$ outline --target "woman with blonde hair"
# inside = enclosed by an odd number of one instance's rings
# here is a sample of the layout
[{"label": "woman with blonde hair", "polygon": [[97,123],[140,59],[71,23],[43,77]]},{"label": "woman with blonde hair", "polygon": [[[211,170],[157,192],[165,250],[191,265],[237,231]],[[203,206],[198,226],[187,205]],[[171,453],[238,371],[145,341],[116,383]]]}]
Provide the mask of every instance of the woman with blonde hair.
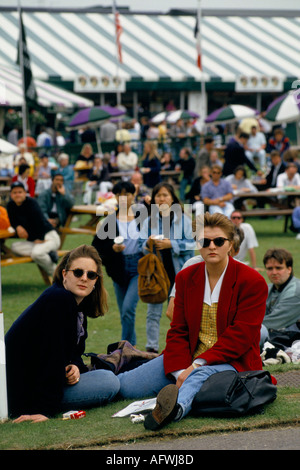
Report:
[{"label": "woman with blonde hair", "polygon": [[113,372],[105,370],[89,370],[82,360],[87,336],[87,317],[97,318],[104,315],[107,309],[107,294],[103,284],[102,269],[102,262],[95,248],[87,245],[82,245],[66,254],[58,265],[54,274],[53,285],[45,290],[36,301],[19,316],[8,331],[5,338],[8,400],[9,417],[17,418],[14,422],[31,421],[35,422],[43,421],[63,411],[100,406],[112,400],[119,391],[119,381]]},{"label": "woman with blonde hair", "polygon": [[180,420],[192,410],[194,398],[207,378],[216,373],[227,370],[239,372],[262,369],[259,344],[261,326],[265,313],[268,288],[264,278],[255,270],[233,259],[230,254],[234,241],[235,232],[233,224],[224,214],[216,213],[212,215],[207,212],[198,218],[195,232],[203,262],[191,265],[178,273],[176,279],[176,290],[173,319],[167,335],[166,346],[162,355],[131,371],[119,374],[120,386],[120,395],[124,398],[135,398],[157,395],[156,407],[145,417],[145,429],[158,430],[173,420]]},{"label": "woman with blonde hair", "polygon": [[148,140],[144,141],[144,149],[142,157],[142,165],[141,171],[144,177],[144,183],[147,187],[152,188],[161,181],[160,171],[161,169],[160,157],[157,151],[157,147],[155,142]]}]

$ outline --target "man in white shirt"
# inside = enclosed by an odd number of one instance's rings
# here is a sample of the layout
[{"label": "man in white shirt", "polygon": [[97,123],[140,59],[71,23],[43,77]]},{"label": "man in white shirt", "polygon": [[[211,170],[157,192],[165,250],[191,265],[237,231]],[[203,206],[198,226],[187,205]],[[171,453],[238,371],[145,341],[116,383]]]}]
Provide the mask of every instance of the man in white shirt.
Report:
[{"label": "man in white shirt", "polygon": [[254,157],[258,157],[260,164],[260,168],[264,168],[266,164],[266,139],[263,133],[258,131],[256,126],[251,127],[251,133],[247,143],[246,150],[246,155],[254,164]]},{"label": "man in white shirt", "polygon": [[286,187],[292,187],[296,189],[300,189],[300,175],[298,172],[298,167],[296,163],[292,162],[288,163],[284,173],[279,174],[277,178],[277,185],[276,183],[277,188],[279,188],[283,189]]},{"label": "man in white shirt", "polygon": [[256,262],[256,257],[255,248],[259,246],[255,232],[253,228],[250,224],[244,222],[242,214],[237,210],[232,212],[230,219],[237,227],[242,229],[244,234],[244,239],[241,244],[240,249],[238,253],[235,258],[243,263],[248,253],[250,260],[250,264],[252,268],[257,269]]},{"label": "man in white shirt", "polygon": [[128,143],[124,143],[123,152],[120,152],[117,156],[117,162],[118,170],[121,171],[133,171],[136,169],[138,162],[138,157],[136,153],[131,151],[131,147]]}]

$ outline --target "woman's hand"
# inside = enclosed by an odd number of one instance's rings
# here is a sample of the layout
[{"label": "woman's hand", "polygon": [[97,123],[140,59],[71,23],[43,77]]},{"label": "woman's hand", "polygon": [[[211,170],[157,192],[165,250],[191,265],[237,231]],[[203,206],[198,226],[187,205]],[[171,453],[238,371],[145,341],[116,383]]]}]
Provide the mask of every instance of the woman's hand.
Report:
[{"label": "woman's hand", "polygon": [[181,373],[178,377],[176,384],[177,387],[180,388],[186,379],[193,370],[194,370],[193,365],[191,365]]},{"label": "woman's hand", "polygon": [[79,368],[75,365],[71,364],[67,366],[66,366],[65,370],[66,372],[66,376],[67,384],[69,385],[73,385],[79,382],[80,377],[80,373]]},{"label": "woman's hand", "polygon": [[113,251],[117,252],[121,252],[125,249],[125,245],[123,244],[119,245],[121,244],[113,244],[112,248],[113,250]]},{"label": "woman's hand", "polygon": [[13,421],[13,423],[19,423],[27,421],[31,421],[35,423],[38,422],[42,422],[47,420],[50,419],[41,414],[36,414],[34,415],[22,415]]}]

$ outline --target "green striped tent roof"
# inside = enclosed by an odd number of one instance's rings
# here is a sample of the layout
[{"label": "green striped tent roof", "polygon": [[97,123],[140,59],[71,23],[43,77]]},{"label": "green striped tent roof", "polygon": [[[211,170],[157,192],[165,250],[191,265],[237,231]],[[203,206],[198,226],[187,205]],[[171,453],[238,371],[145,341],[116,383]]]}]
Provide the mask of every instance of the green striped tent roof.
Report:
[{"label": "green striped tent roof", "polygon": [[[203,16],[201,29],[202,37],[202,53],[203,71],[205,80],[219,79],[225,81],[235,81],[237,76],[257,74],[276,75],[282,77],[300,77],[300,13],[297,18],[285,17],[273,17]],[[115,28],[112,14],[72,12],[44,12],[25,11],[23,17],[34,77],[44,79],[51,77],[59,77],[63,80],[74,80],[76,76],[83,73],[88,75],[99,74],[116,75],[116,63]],[[152,15],[138,14],[119,15],[123,31],[121,37],[123,61],[119,68],[119,73],[125,80],[138,79],[153,81],[166,78],[176,81],[190,79],[200,80],[202,74],[196,66],[196,51],[194,34],[195,16]],[[18,15],[16,11],[0,11],[0,64],[8,66],[15,64],[17,55]]]}]

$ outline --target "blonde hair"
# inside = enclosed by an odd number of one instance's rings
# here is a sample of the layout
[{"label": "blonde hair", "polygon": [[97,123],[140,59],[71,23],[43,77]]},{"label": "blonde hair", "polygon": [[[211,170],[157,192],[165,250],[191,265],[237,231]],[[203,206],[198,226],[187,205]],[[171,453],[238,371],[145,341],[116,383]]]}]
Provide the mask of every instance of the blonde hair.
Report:
[{"label": "blonde hair", "polygon": [[193,230],[195,234],[195,238],[197,241],[201,227],[218,227],[223,230],[230,242],[234,241],[235,231],[235,226],[228,217],[220,213],[211,214],[207,212],[198,216],[193,220]]}]

